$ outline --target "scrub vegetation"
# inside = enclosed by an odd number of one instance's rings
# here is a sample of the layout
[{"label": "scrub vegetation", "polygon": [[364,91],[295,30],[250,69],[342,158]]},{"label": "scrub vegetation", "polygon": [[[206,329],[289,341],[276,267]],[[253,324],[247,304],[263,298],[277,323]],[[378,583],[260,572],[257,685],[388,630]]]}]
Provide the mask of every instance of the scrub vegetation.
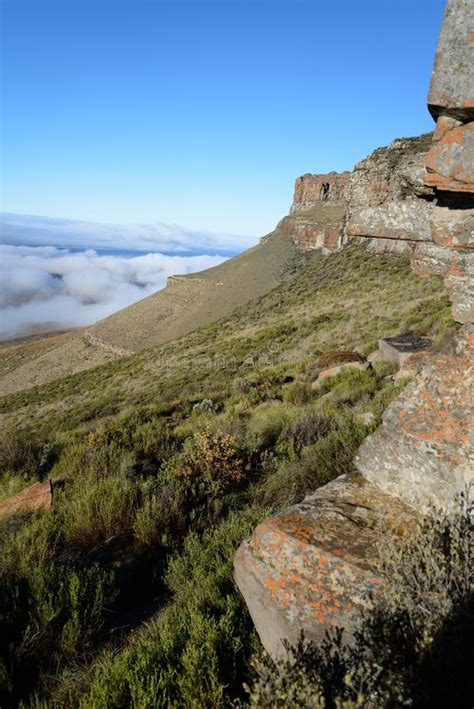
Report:
[{"label": "scrub vegetation", "polygon": [[[357,351],[363,357],[375,349],[379,338],[409,330],[432,338],[436,349],[457,329],[439,278],[416,279],[406,258],[369,256],[363,247],[352,247],[324,259],[314,254],[278,287],[219,322],[200,329],[160,349],[154,349],[0,399],[3,433],[0,443],[0,500],[37,479],[39,469],[54,481],[53,506],[48,510],[0,519],[0,705],[91,707],[221,707],[250,702],[257,706],[356,706],[357,692],[341,691],[341,677],[354,676],[350,656],[340,655],[341,671],[329,689],[320,687],[317,670],[306,671],[308,652],[305,648],[296,679],[289,668],[267,669],[247,611],[232,581],[232,557],[238,545],[263,517],[303,498],[307,492],[352,469],[354,454],[364,437],[377,427],[383,411],[406,383],[393,380],[393,366],[382,361],[367,370],[345,370],[314,387],[320,369],[334,350]],[[465,591],[450,591],[443,622]],[[441,624],[436,619],[423,643],[433,642]],[[400,592],[406,599],[404,566],[400,568]],[[302,704],[292,704],[292,697],[311,690]],[[415,627],[412,646],[418,648],[419,624]],[[363,706],[397,706],[377,702]],[[416,549],[403,562],[416,557]]]}]

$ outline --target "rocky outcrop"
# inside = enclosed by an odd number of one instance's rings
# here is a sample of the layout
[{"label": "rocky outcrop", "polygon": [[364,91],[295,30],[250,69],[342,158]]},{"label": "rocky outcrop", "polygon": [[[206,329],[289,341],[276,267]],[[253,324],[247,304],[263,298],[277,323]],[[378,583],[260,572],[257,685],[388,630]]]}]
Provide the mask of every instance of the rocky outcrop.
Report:
[{"label": "rocky outcrop", "polygon": [[406,250],[412,253],[412,268],[419,276],[441,274],[453,304],[453,317],[464,325],[448,350],[431,356],[422,351],[407,358],[420,356],[413,372],[414,379],[385,412],[382,425],[362,444],[355,461],[361,477],[342,476],[306,498],[303,502],[262,523],[249,541],[242,545],[235,556],[235,579],[246,601],[264,646],[274,657],[284,652],[282,639],[295,644],[301,631],[311,640],[320,641],[327,630],[340,625],[349,641],[361,609],[367,606],[367,592],[383,592],[383,580],[377,570],[375,550],[385,520],[385,534],[401,534],[433,507],[449,508],[456,493],[474,483],[474,283],[473,227],[474,217],[473,87],[474,63],[471,58],[472,0],[448,0],[428,100],[430,112],[438,121],[432,144],[430,135],[395,142],[375,152],[356,166],[347,186],[344,234],[338,245],[362,239],[379,251]]},{"label": "rocky outcrop", "polygon": [[355,214],[346,227],[346,235],[398,240],[415,242],[432,240],[429,222],[429,217],[432,210],[432,205],[421,200],[390,201],[382,206],[363,209]]},{"label": "rocky outcrop", "polygon": [[343,219],[345,213],[347,188],[350,176],[349,172],[340,173],[333,172],[326,174],[306,174],[296,179],[293,202],[291,206],[289,215],[280,221],[276,229],[291,236],[299,250],[306,251],[321,249],[323,253],[329,253],[337,249],[340,245]]},{"label": "rocky outcrop", "polygon": [[416,196],[430,197],[434,192],[424,184],[424,166],[431,145],[432,133],[427,133],[418,137],[397,139],[388,146],[376,149],[368,157],[356,164],[350,178],[347,193],[348,205],[347,209],[346,220],[350,219],[356,212],[369,207],[374,207]]},{"label": "rocky outcrop", "polygon": [[446,508],[456,493],[464,490],[474,479],[474,329],[465,327],[448,352],[430,357],[419,375],[387,409],[381,426],[363,443],[356,460],[357,469],[365,478],[378,485],[389,494],[402,498],[416,509],[426,511],[430,505]]},{"label": "rocky outcrop", "polygon": [[474,19],[474,6],[471,0],[455,0],[447,3],[443,22],[438,42],[428,96],[428,107],[435,121],[440,115],[449,115],[462,121],[474,120],[474,81],[473,77],[474,55],[473,39]]},{"label": "rocky outcrop", "polygon": [[312,174],[308,173],[296,179],[295,184],[293,203],[290,212],[298,211],[319,205],[322,202],[345,204],[347,189],[350,177],[350,172],[338,173],[334,171],[326,174]]},{"label": "rocky outcrop", "polygon": [[412,253],[412,268],[419,276],[442,275],[453,304],[453,316],[461,323],[472,322],[474,315],[474,298],[472,282],[474,267],[473,243],[474,237],[474,64],[471,60],[473,35],[468,32],[474,18],[473,4],[464,0],[449,0],[439,41],[428,100],[430,111],[438,120],[430,145],[424,135],[422,143],[398,144],[399,158],[394,151],[397,141],[384,152],[376,151],[355,168],[349,183],[344,242],[370,239],[378,251],[393,251],[393,245],[388,242],[397,242],[398,250]]}]

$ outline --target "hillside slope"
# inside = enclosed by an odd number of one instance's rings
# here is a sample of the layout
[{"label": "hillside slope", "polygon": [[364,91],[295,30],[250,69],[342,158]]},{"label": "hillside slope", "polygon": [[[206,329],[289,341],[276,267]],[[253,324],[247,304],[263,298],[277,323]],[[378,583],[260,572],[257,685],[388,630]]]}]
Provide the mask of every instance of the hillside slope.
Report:
[{"label": "hillside slope", "polygon": [[170,706],[231,706],[235,698],[244,699],[243,682],[252,682],[249,660],[258,645],[249,618],[231,579],[232,553],[262,517],[285,506],[352,467],[352,457],[363,438],[377,425],[386,406],[405,384],[392,379],[390,364],[343,372],[322,386],[313,387],[321,365],[319,357],[340,349],[371,353],[379,338],[409,327],[439,343],[454,325],[438,276],[420,280],[410,271],[408,258],[369,255],[363,246],[352,246],[325,258],[317,253],[283,283],[216,323],[211,323],[178,340],[0,399],[2,424],[0,498],[10,496],[44,473],[53,480],[52,506],[41,514],[0,521],[0,582],[3,588],[22,589],[22,593],[0,594],[0,615],[10,620],[8,633],[0,633],[0,657],[8,683],[0,691],[1,705],[31,704],[33,695],[58,706],[151,706],[158,690]]},{"label": "hillside slope", "polygon": [[275,232],[260,240],[258,245],[216,267],[195,274],[170,278],[166,288],[114,314],[90,327],[24,342],[4,344],[0,349],[0,390],[2,394],[8,394],[88,369],[129,354],[176,339],[202,326],[225,317],[236,308],[265,293],[277,285],[302,257],[297,252],[290,236]]}]

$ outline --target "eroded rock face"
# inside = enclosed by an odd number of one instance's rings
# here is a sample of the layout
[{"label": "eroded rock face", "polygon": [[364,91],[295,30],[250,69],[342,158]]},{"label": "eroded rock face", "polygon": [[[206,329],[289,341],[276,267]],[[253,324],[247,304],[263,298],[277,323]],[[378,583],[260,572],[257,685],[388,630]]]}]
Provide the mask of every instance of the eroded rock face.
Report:
[{"label": "eroded rock face", "polygon": [[452,209],[440,207],[435,207],[431,212],[429,217],[431,236],[432,240],[435,244],[453,249],[470,249],[474,248],[474,209]]},{"label": "eroded rock face", "polygon": [[438,119],[431,149],[427,157],[426,166],[425,185],[444,191],[474,193],[474,176],[473,172],[474,158],[474,122],[463,123],[451,117],[442,116]]},{"label": "eroded rock face", "polygon": [[290,214],[279,222],[277,229],[291,236],[299,249],[305,251],[320,249],[324,253],[329,253],[336,250],[340,244],[341,232],[345,210],[347,186],[349,181],[350,172],[340,173],[332,172],[327,174],[306,174],[296,179],[293,202],[290,209]]},{"label": "eroded rock face", "polygon": [[463,329],[449,352],[430,357],[419,375],[387,409],[383,418],[383,423],[362,445],[356,458],[356,465],[361,474],[389,494],[402,498],[416,509],[427,511],[431,504],[444,508],[448,507],[456,493],[464,490],[468,484],[474,482],[474,329],[470,326]]},{"label": "eroded rock face", "polygon": [[446,6],[444,18],[438,42],[428,98],[428,106],[432,115],[436,120],[440,114],[449,115],[464,121],[474,120],[474,5],[471,0],[449,0]]},{"label": "eroded rock face", "polygon": [[432,241],[431,232],[429,222],[429,218],[432,208],[432,204],[419,200],[406,200],[389,202],[382,206],[363,209],[355,213],[346,226],[346,236],[371,237],[408,241]]},{"label": "eroded rock face", "polygon": [[293,203],[291,208],[291,212],[305,209],[323,202],[344,203],[351,172],[338,173],[334,171],[326,174],[312,174],[308,173],[296,179],[295,184]]},{"label": "eroded rock face", "polygon": [[264,647],[276,658],[284,654],[283,638],[295,645],[303,629],[307,640],[321,642],[328,627],[344,627],[348,642],[362,610],[369,607],[368,594],[383,590],[383,580],[378,572],[376,548],[383,533],[402,533],[418,520],[417,515],[402,502],[383,493],[375,486],[360,478],[343,475],[284,512],[265,521],[257,527],[251,539],[240,547],[234,560],[235,580],[246,602]]},{"label": "eroded rock face", "polygon": [[356,164],[350,178],[347,195],[348,204],[347,219],[362,209],[384,205],[388,202],[399,201],[414,195],[431,196],[434,192],[424,184],[424,167],[427,155],[431,145],[432,134],[428,133],[418,137],[398,139],[388,146],[373,151],[368,157]]}]

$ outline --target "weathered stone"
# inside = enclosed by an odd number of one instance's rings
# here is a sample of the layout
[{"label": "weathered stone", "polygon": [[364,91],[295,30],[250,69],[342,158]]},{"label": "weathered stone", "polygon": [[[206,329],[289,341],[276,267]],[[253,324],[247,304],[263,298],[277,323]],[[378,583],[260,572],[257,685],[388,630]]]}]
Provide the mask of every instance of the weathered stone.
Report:
[{"label": "weathered stone", "polygon": [[388,146],[376,149],[368,157],[356,164],[350,178],[347,194],[347,220],[354,214],[365,208],[379,206],[392,201],[402,200],[410,196],[418,194],[426,195],[432,193],[431,189],[427,189],[423,182],[425,160],[431,145],[432,133],[428,133],[418,137],[397,139]]},{"label": "weathered stone", "polygon": [[416,242],[401,240],[360,237],[350,237],[350,243],[357,243],[364,244],[368,253],[374,255],[391,255],[396,256],[407,255],[411,255],[414,250]]},{"label": "weathered stone", "polygon": [[417,241],[431,241],[431,233],[428,220],[433,205],[420,200],[408,200],[389,202],[381,207],[367,208],[355,213],[346,225],[346,234],[350,237],[374,237],[386,239]]},{"label": "weathered stone", "polygon": [[20,512],[33,511],[47,508],[51,506],[52,500],[52,486],[51,481],[49,481],[35,483],[24,489],[18,493],[0,502],[0,518]]},{"label": "weathered stone", "polygon": [[430,338],[425,338],[410,334],[406,334],[396,337],[386,338],[379,340],[379,351],[383,360],[402,366],[413,354],[426,350],[430,346],[431,342]]},{"label": "weathered stone", "polygon": [[344,217],[346,192],[350,173],[338,173],[332,172],[324,175],[307,174],[297,178],[295,185],[294,200],[291,207],[289,216],[283,218],[277,226],[277,230],[291,236],[299,250],[304,251],[319,249],[324,253],[330,253],[338,248],[341,235],[341,224]]},{"label": "weathered stone", "polygon": [[474,322],[474,254],[472,250],[464,249],[454,249],[433,244],[417,244],[411,260],[412,270],[419,276],[424,277],[436,274],[444,277],[444,285],[450,296],[452,304],[452,310],[454,319],[464,324]]},{"label": "weathered stone", "polygon": [[417,374],[417,370],[412,367],[408,367],[404,365],[401,369],[394,373],[392,377],[392,381],[396,383],[403,382],[408,379],[412,379]]},{"label": "weathered stone", "polygon": [[441,246],[445,246],[454,249],[464,248],[462,249],[474,248],[474,209],[452,209],[440,207],[434,207],[430,214],[429,218],[431,234],[433,242]]},{"label": "weathered stone", "polygon": [[433,138],[432,146],[426,160],[426,167],[425,184],[443,191],[448,191],[474,193],[474,122],[463,124],[453,118],[441,116],[438,120]]},{"label": "weathered stone", "polygon": [[383,361],[383,358],[380,352],[381,351],[377,349],[370,353],[367,357],[367,361],[373,365],[381,361]]},{"label": "weathered stone", "polygon": [[471,252],[467,254],[460,254],[460,252],[455,252],[444,280],[444,285],[450,296],[452,304],[452,313],[455,320],[461,323],[474,323],[474,254]]},{"label": "weathered stone", "polygon": [[321,202],[338,202],[343,203],[346,198],[347,187],[350,179],[350,172],[336,173],[338,172],[332,172],[325,174],[312,174],[308,173],[296,179],[295,184],[293,203],[291,208],[291,212],[310,207]]},{"label": "weathered stone", "polygon": [[335,376],[348,369],[365,370],[370,367],[370,362],[350,361],[344,363],[327,368],[323,370],[319,373],[319,380],[329,377]]},{"label": "weathered stone", "polygon": [[375,422],[376,417],[374,413],[370,411],[366,412],[364,412],[357,415],[356,417],[363,425],[368,426]]},{"label": "weathered stone", "polygon": [[450,115],[463,121],[474,120],[474,6],[471,0],[448,0],[438,42],[428,98],[428,107],[435,120],[440,114]]},{"label": "weathered stone", "polygon": [[431,243],[421,243],[416,245],[411,260],[411,267],[415,274],[421,277],[426,277],[434,275],[439,275],[444,276],[447,272],[450,263],[454,253],[451,249]]},{"label": "weathered stone", "polygon": [[[381,341],[380,349],[369,356],[368,361],[387,360],[402,364],[397,378],[415,377],[384,413],[383,424],[362,444],[355,462],[363,477],[359,479],[338,478],[301,503],[259,525],[252,539],[241,546],[235,558],[235,575],[265,648],[276,657],[283,652],[282,638],[294,645],[303,629],[308,639],[320,641],[329,627],[342,626],[349,640],[362,608],[367,607],[367,593],[383,589],[372,549],[380,538],[380,519],[408,525],[434,505],[448,510],[457,492],[474,482],[474,327],[465,325],[448,350],[436,355],[426,353],[426,340],[393,339]],[[412,253],[412,269],[419,275],[442,275],[453,305],[453,317],[462,324],[474,321],[474,258],[472,238],[474,177],[474,108],[472,40],[474,5],[473,0],[448,0],[429,95],[429,109],[438,121],[432,146],[430,134],[414,139],[403,139],[375,151],[355,167],[344,195],[346,206],[343,235],[338,244],[366,242],[368,253]],[[300,181],[291,216],[297,216],[304,205],[327,196],[329,188],[304,176]],[[338,363],[324,372],[312,387],[324,387],[324,377],[342,370]],[[317,242],[316,229],[308,237],[301,221],[301,243]]]},{"label": "weathered stone", "polygon": [[449,506],[455,494],[474,481],[474,335],[471,327],[464,327],[449,352],[430,357],[419,375],[388,408],[383,417],[383,424],[363,443],[356,457],[357,468],[364,477],[380,486],[385,492],[401,498],[416,509],[425,510],[432,504],[445,508]]},{"label": "weathered stone", "polygon": [[309,496],[301,503],[261,523],[254,532],[252,539],[241,545],[234,559],[235,580],[246,602],[264,647],[276,658],[284,654],[283,639],[294,645],[303,629],[306,639],[320,642],[329,628],[343,627],[348,641],[362,611],[370,606],[368,595],[383,589],[383,581],[379,573],[376,547],[384,530],[401,534],[417,521],[416,515],[403,503],[382,493],[378,488],[357,477],[353,478],[343,475]]},{"label": "weathered stone", "polygon": [[300,251],[309,251],[317,249],[321,249],[323,253],[330,253],[337,249],[339,242],[341,230],[340,222],[336,221],[323,223],[312,219],[310,213],[305,217],[303,215],[285,217],[278,225],[278,229],[283,233],[289,234]]}]

